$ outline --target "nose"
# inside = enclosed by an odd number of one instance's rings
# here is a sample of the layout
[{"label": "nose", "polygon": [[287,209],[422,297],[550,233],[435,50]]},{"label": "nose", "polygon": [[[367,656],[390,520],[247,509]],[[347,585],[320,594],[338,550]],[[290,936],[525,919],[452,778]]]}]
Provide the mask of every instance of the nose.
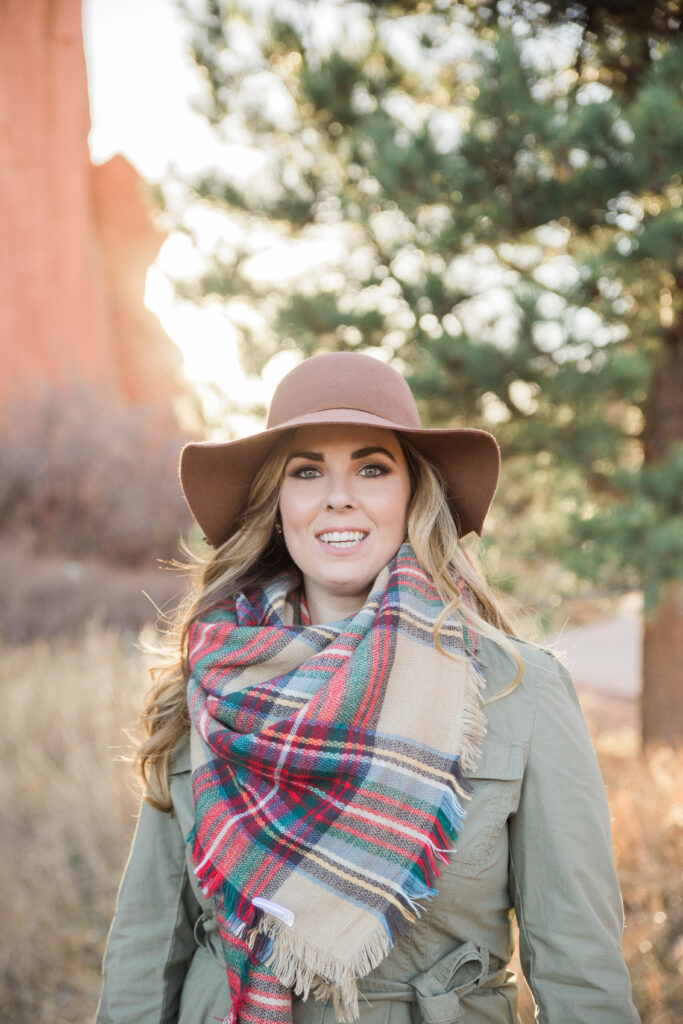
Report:
[{"label": "nose", "polygon": [[331,473],[328,478],[328,488],[325,497],[325,505],[328,510],[340,510],[354,508],[354,503],[353,496],[345,473]]}]

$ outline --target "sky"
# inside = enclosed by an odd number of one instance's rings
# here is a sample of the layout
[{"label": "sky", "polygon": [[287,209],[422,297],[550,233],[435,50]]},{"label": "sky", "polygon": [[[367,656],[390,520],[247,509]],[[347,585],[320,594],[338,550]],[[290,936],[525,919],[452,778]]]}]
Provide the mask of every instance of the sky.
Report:
[{"label": "sky", "polygon": [[[172,164],[186,174],[225,157],[206,123],[191,107],[198,88],[196,73],[187,54],[188,29],[172,0],[83,0],[83,31],[88,77],[92,128],[89,141],[93,162],[102,163],[121,152],[147,180],[157,183]],[[203,310],[176,301],[164,270],[181,274],[192,269],[192,255],[185,239],[173,235],[164,243],[159,257],[148,273],[146,305],[158,316],[168,334],[183,352],[186,374],[211,403],[210,385],[216,385],[232,398],[251,403],[267,403],[280,378],[291,368],[291,355],[277,360],[261,382],[247,381],[239,365],[235,330],[218,303]],[[250,433],[261,425],[250,417],[233,417],[230,430],[238,434]]]},{"label": "sky", "polygon": [[124,152],[144,176],[159,181],[169,163],[183,160],[184,155],[207,143],[200,119],[192,113],[190,102],[193,86],[192,68],[183,51],[187,37],[185,28],[172,0],[83,0],[83,31],[88,73],[92,127],[90,145],[93,161],[101,163],[117,152]]}]

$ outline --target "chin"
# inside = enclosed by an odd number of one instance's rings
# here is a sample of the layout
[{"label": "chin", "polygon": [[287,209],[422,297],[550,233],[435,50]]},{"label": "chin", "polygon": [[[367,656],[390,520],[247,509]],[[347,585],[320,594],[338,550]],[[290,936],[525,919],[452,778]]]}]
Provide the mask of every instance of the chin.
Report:
[{"label": "chin", "polygon": [[352,578],[337,578],[325,580],[321,580],[320,583],[330,594],[341,596],[350,596],[362,593],[367,593],[377,575],[375,574],[369,577],[365,575],[362,577],[355,576]]},{"label": "chin", "polygon": [[352,596],[363,593],[367,593],[375,577],[371,580],[335,581],[327,584],[326,588],[330,594],[337,596]]}]

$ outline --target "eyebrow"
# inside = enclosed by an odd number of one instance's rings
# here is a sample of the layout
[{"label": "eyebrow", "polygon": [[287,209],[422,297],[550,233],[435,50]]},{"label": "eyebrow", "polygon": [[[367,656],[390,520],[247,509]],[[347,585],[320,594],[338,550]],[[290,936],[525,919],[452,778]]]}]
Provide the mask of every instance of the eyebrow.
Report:
[{"label": "eyebrow", "polygon": [[[355,460],[364,458],[377,453],[383,454],[395,463],[396,459],[386,448],[379,446],[369,446],[351,452],[351,459]],[[323,452],[305,451],[299,451],[291,454],[287,459],[287,463],[295,458],[300,458],[309,461],[324,462],[325,458]]]}]

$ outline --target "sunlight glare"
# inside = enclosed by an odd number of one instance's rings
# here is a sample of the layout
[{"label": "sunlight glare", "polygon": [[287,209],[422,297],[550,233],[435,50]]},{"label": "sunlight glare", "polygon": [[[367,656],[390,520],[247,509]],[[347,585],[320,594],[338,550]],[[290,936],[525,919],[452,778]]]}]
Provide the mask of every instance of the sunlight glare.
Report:
[{"label": "sunlight glare", "polygon": [[156,264],[148,272],[145,305],[156,315],[171,338],[180,347],[184,360],[184,372],[190,381],[215,383],[228,394],[245,396],[243,389],[246,383],[239,365],[237,354],[237,331],[219,303],[209,303],[199,308],[177,300],[174,295],[172,285]]},{"label": "sunlight glare", "polygon": [[328,264],[333,264],[341,259],[344,252],[343,241],[337,231],[318,232],[318,238],[307,238],[294,241],[277,241],[245,261],[244,270],[252,280],[259,283],[274,282],[280,283],[300,276]]},{"label": "sunlight glare", "polygon": [[251,407],[268,405],[280,380],[302,360],[301,354],[293,350],[284,350],[275,355],[265,366],[260,378],[247,378],[240,364],[238,347],[239,333],[227,311],[227,306],[218,301],[207,303],[200,307],[180,301],[175,297],[172,284],[157,263],[148,270],[145,305],[160,321],[164,329],[182,352],[184,375],[194,387],[204,406],[209,421],[215,420],[221,411],[220,392],[234,408],[222,430],[229,436],[242,437],[263,429],[262,419],[249,413]]}]

